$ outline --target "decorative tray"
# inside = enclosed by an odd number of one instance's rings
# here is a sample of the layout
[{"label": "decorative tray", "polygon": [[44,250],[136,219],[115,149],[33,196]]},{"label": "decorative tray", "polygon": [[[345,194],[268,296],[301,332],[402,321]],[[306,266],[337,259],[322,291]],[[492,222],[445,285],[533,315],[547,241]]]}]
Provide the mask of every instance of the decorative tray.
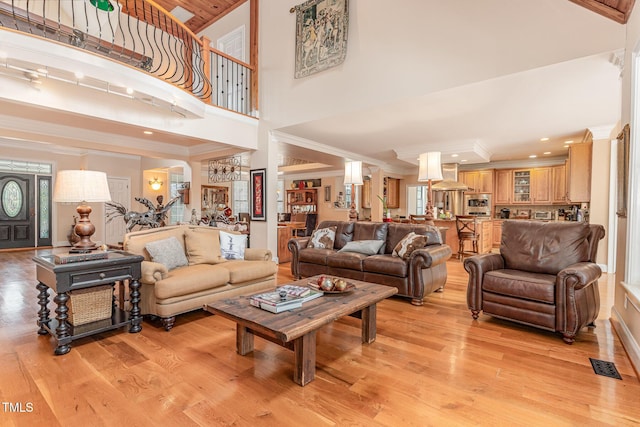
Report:
[{"label": "decorative tray", "polygon": [[336,290],[335,287],[329,290],[322,289],[317,283],[313,282],[308,282],[307,285],[314,289],[324,293],[325,294],[339,294],[348,293],[356,289],[356,285],[350,282],[347,282],[346,287],[342,290]]}]

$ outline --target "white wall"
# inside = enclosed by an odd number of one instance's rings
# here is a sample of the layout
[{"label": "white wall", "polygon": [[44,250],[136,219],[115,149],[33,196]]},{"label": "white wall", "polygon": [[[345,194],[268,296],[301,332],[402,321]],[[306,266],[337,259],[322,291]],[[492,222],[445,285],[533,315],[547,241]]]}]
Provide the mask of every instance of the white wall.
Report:
[{"label": "white wall", "polygon": [[[351,1],[347,55],[344,63],[336,67],[302,79],[294,79],[296,15],[287,12],[292,5],[290,1],[271,0],[261,2],[260,13],[261,117],[270,119],[278,127],[362,109],[495,77],[497,73],[508,74],[617,49],[624,37],[623,26],[567,1],[547,0],[486,0],[479,2],[460,0],[403,0],[402,6],[390,7],[389,2],[381,0]],[[454,48],[443,49],[443,39]]]}]

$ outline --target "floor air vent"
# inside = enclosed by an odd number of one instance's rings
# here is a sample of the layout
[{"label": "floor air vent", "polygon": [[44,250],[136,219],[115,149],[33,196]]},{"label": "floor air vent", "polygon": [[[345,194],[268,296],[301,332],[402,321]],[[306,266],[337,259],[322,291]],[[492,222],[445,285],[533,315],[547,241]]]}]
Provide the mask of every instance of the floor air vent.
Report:
[{"label": "floor air vent", "polygon": [[590,358],[590,361],[592,365],[593,369],[596,374],[612,378],[618,379],[622,379],[616,368],[614,363],[596,359]]}]

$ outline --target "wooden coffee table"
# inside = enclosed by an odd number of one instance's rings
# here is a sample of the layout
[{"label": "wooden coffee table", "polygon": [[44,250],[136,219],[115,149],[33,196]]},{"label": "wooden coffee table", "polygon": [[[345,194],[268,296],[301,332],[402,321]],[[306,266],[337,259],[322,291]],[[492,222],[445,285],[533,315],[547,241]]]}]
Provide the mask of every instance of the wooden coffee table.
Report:
[{"label": "wooden coffee table", "polygon": [[[254,350],[254,334],[294,351],[295,361],[293,379],[297,384],[303,386],[314,380],[316,364],[316,333],[321,327],[347,315],[362,319],[362,343],[372,343],[376,339],[376,304],[381,301],[397,293],[397,288],[355,280],[345,279],[356,286],[355,290],[342,294],[327,294],[314,300],[304,303],[302,307],[289,311],[276,314],[249,305],[248,295],[216,301],[205,306],[205,310],[229,319],[237,323],[236,340],[236,349],[238,354],[245,355]],[[294,285],[305,285],[310,281],[317,280],[316,276],[290,283]]]}]

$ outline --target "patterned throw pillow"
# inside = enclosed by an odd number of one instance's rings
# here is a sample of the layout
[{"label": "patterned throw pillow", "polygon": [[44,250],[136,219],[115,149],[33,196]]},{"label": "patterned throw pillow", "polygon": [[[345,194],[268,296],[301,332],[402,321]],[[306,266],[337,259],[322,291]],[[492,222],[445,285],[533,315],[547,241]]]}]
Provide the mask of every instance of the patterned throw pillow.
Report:
[{"label": "patterned throw pillow", "polygon": [[314,231],[308,244],[308,248],[321,248],[332,249],[334,244],[337,226],[327,227],[329,228],[318,229]]},{"label": "patterned throw pillow", "polygon": [[160,263],[166,266],[169,271],[175,268],[188,265],[188,261],[183,247],[175,237],[170,237],[170,238],[149,242],[145,246],[145,248],[151,256],[152,261]]},{"label": "patterned throw pillow", "polygon": [[427,241],[427,237],[423,235],[416,234],[415,232],[410,232],[396,245],[393,251],[392,255],[400,257],[405,260],[409,258],[411,254],[414,250],[422,248],[426,245]]},{"label": "patterned throw pillow", "polygon": [[225,259],[236,259],[240,260],[244,259],[245,250],[246,246],[247,236],[243,234],[233,234],[222,231],[220,231],[220,244],[222,255]]}]

